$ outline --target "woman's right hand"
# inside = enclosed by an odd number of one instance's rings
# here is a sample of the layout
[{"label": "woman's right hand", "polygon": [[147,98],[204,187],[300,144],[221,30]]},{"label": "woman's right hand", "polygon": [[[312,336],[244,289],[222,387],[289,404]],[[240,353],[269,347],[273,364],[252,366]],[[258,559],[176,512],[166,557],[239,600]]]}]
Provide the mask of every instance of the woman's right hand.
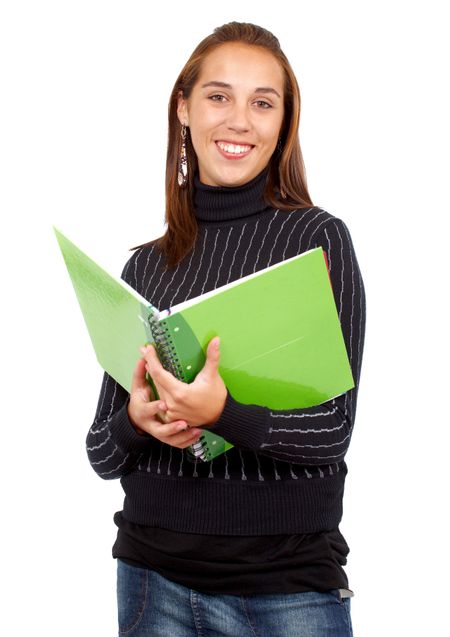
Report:
[{"label": "woman's right hand", "polygon": [[140,358],[137,363],[133,373],[132,384],[128,406],[128,416],[132,425],[139,434],[147,433],[166,444],[183,449],[198,441],[202,432],[200,428],[189,428],[187,422],[183,420],[178,420],[171,422],[162,422],[158,418],[158,412],[163,418],[163,413],[167,408],[164,401],[156,400],[151,387],[146,379],[146,359]]}]

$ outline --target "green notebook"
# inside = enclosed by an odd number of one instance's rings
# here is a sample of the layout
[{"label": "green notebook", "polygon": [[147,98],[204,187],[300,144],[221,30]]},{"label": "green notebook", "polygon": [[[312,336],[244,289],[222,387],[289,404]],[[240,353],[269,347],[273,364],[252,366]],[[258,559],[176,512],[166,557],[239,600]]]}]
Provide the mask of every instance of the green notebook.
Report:
[{"label": "green notebook", "polygon": [[[322,248],[316,248],[162,311],[152,305],[122,279],[111,276],[64,236],[61,232],[54,228],[67,267],[100,365],[129,392],[134,368],[139,357],[139,347],[146,342],[154,343],[163,366],[183,382],[192,382],[205,363],[207,345],[214,336],[221,336],[220,374],[234,399],[245,404],[256,404],[277,410],[312,407],[352,389],[354,383]],[[231,444],[205,428],[199,442],[189,448],[192,455],[206,461],[231,448]]]}]

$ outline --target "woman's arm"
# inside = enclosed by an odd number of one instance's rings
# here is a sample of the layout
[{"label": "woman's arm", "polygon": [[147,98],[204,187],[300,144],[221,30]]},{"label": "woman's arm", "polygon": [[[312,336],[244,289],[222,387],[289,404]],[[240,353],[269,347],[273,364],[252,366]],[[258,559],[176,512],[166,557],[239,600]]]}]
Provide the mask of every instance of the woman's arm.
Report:
[{"label": "woman's arm", "polygon": [[327,222],[313,239],[309,247],[320,246],[326,251],[335,300],[355,382],[355,387],[341,396],[314,407],[289,410],[273,410],[263,406],[242,404],[235,400],[228,391],[224,409],[219,418],[209,429],[235,445],[247,447],[277,459],[304,465],[321,465],[342,461],[348,448],[354,423],[365,333],[365,295],[363,283],[352,242],[348,229],[340,219],[335,218]]},{"label": "woman's arm", "polygon": [[[198,441],[201,431],[198,427],[188,429],[186,421],[166,418],[164,422],[159,419],[159,415],[163,416],[167,409],[164,401],[156,400],[145,376],[145,362],[141,359],[136,362],[129,393],[105,371],[98,401],[94,422],[90,428],[86,440],[86,448],[91,465],[98,475],[105,479],[112,479],[121,477],[133,469],[144,454],[149,452],[151,446],[157,440],[166,444],[183,449]],[[137,290],[138,284],[136,270],[136,263],[141,251],[137,251],[127,262],[121,275],[124,280]]]},{"label": "woman's arm", "polygon": [[140,458],[148,449],[152,441],[151,436],[138,433],[130,421],[127,409],[130,395],[110,376],[105,371],[100,393],[94,421],[87,434],[86,443],[87,454],[92,467],[101,478],[112,479],[120,477],[131,470],[138,463]]},{"label": "woman's arm", "polygon": [[[90,428],[86,438],[86,448],[89,460],[93,468],[99,476],[105,479],[112,479],[120,477],[132,469],[138,463],[139,459],[151,443],[151,437],[137,432],[129,419],[128,412],[129,393],[105,371],[103,378],[93,424]],[[135,288],[136,282],[133,278],[136,261],[140,251],[136,250],[126,262],[120,277]]]}]

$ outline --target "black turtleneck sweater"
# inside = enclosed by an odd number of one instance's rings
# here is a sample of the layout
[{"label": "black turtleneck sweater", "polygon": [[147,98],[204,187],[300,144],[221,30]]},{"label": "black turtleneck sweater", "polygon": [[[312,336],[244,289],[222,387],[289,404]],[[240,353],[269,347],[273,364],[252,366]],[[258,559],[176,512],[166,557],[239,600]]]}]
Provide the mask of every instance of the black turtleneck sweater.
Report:
[{"label": "black turtleneck sweater", "polygon": [[231,593],[288,592],[348,587],[344,571],[348,547],[338,529],[342,514],[342,500],[347,467],[344,459],[353,429],[365,331],[365,297],[362,279],[348,229],[342,221],[319,207],[300,208],[291,212],[272,209],[263,199],[267,168],[248,183],[237,187],[212,187],[195,180],[194,212],[200,230],[193,250],[174,268],[164,271],[164,256],[154,245],[138,249],[126,264],[121,276],[161,311],[319,245],[326,251],[334,295],[355,382],[354,389],[317,407],[278,411],[261,406],[238,403],[228,392],[223,412],[211,430],[235,444],[231,450],[207,463],[189,461],[186,452],[137,433],[127,417],[128,393],[105,373],[93,424],[87,436],[87,452],[93,469],[104,479],[120,478],[125,492],[124,509],[114,517],[119,530],[112,555],[139,565],[154,568],[170,579],[199,590]]}]

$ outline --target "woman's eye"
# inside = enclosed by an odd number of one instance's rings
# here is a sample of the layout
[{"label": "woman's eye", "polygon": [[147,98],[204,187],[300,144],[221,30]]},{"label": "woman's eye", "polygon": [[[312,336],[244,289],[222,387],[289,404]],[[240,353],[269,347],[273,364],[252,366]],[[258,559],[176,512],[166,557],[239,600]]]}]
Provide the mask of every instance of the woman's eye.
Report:
[{"label": "woman's eye", "polygon": [[268,103],[263,100],[258,100],[256,103],[263,106],[261,107],[265,109],[272,108],[272,106]]},{"label": "woman's eye", "polygon": [[[219,94],[215,94],[208,97],[212,101],[218,102],[222,102],[226,100],[226,96]],[[272,105],[267,102],[263,100],[257,100],[255,103],[261,108],[266,110],[272,108]]]}]

